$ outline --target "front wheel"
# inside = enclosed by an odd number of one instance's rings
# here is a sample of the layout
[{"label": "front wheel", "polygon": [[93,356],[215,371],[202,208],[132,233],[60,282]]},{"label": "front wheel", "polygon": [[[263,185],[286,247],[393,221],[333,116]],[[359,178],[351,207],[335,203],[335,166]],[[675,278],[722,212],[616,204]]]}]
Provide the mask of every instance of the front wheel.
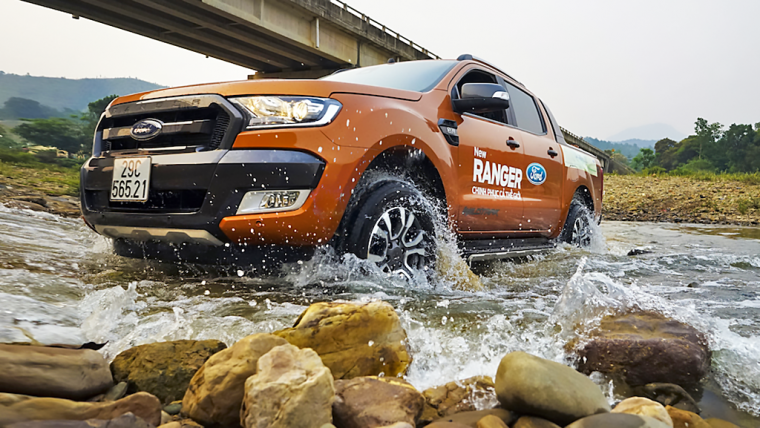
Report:
[{"label": "front wheel", "polygon": [[585,204],[577,200],[573,200],[570,206],[567,219],[560,236],[561,241],[565,242],[577,247],[586,248],[591,245],[593,234],[593,230],[591,226],[592,218],[592,213]]},{"label": "front wheel", "polygon": [[436,252],[433,214],[420,194],[410,185],[394,181],[380,182],[363,194],[347,215],[350,220],[345,237],[345,250],[374,263],[387,274],[403,277],[409,280],[419,273],[429,275],[434,269]]}]

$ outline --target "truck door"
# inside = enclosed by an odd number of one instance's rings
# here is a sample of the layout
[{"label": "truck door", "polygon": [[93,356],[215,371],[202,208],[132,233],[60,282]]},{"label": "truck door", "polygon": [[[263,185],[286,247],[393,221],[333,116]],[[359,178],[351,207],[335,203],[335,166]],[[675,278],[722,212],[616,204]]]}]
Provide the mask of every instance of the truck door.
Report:
[{"label": "truck door", "polygon": [[[458,148],[459,170],[458,184],[460,193],[458,218],[459,230],[463,232],[499,232],[520,230],[523,216],[523,204],[521,196],[522,171],[516,166],[523,154],[523,149],[515,144],[509,145],[511,128],[507,124],[507,111],[498,111],[475,115],[470,113],[462,114],[458,128],[459,144]],[[458,89],[465,83],[497,83],[496,76],[481,70],[473,70],[463,77],[452,90],[452,97],[458,97]]]},{"label": "truck door", "polygon": [[510,137],[518,141],[524,151],[519,167],[524,171],[522,186],[523,214],[522,229],[546,231],[556,227],[560,219],[563,178],[563,167],[562,150],[555,140],[538,108],[536,98],[509,82],[504,82],[510,96],[510,106],[509,113],[513,116],[516,127],[511,129]]}]

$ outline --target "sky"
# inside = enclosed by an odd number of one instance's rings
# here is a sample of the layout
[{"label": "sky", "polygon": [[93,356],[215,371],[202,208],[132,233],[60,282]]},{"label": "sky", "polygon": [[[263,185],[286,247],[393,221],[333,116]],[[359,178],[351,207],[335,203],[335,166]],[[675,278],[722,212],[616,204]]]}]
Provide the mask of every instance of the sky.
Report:
[{"label": "sky", "polygon": [[[604,0],[466,0],[383,0],[347,0],[350,5],[442,57],[451,59],[468,52],[492,62],[526,85],[550,106],[561,125],[576,134],[604,139],[630,128],[659,123],[670,125],[682,134],[689,134],[697,117],[724,124],[760,122],[760,11],[759,0],[640,0],[627,2]],[[245,79],[250,70],[84,19],[74,20],[70,15],[15,0],[0,0],[0,70],[10,73],[73,78],[98,77],[134,77],[167,86]],[[146,51],[151,53],[151,61],[133,60]]]}]

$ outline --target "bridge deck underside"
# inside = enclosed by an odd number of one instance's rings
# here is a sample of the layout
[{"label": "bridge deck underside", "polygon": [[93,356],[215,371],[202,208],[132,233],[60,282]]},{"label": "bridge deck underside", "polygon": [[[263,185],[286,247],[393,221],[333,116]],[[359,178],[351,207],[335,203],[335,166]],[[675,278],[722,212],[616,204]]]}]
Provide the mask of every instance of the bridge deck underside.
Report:
[{"label": "bridge deck underside", "polygon": [[[322,53],[313,46],[306,45],[301,41],[296,41],[247,20],[198,0],[24,0],[32,3],[62,11],[187,49],[248,68],[266,73],[312,70],[325,70],[324,75],[335,69],[353,65],[348,61],[343,61]],[[115,55],[140,55],[140,53],[109,53]]]}]

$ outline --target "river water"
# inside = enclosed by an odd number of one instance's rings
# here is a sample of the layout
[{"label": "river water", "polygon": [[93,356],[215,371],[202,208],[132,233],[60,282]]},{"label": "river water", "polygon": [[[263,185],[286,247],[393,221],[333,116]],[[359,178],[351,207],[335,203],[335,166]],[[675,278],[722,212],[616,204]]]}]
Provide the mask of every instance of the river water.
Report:
[{"label": "river water", "polygon": [[[328,254],[320,254],[312,261],[292,266],[284,276],[261,278],[237,269],[216,269],[124,259],[111,254],[109,241],[90,231],[80,220],[64,219],[53,215],[0,208],[0,342],[29,342],[29,336],[42,343],[108,342],[102,351],[109,359],[132,346],[157,341],[183,339],[219,339],[229,344],[246,335],[289,327],[308,304],[319,301],[383,299],[395,306],[408,333],[413,360],[406,378],[419,389],[478,374],[494,376],[500,358],[510,351],[521,350],[564,363],[572,363],[574,357],[566,352],[566,344],[584,335],[605,314],[632,309],[654,310],[692,325],[707,335],[713,354],[712,373],[697,396],[705,412],[750,427],[760,427],[760,229],[728,227],[643,223],[603,222],[590,251],[561,246],[551,253],[518,262],[497,263],[480,270],[483,289],[469,290],[454,277],[406,284],[368,271],[362,261],[349,257],[337,261]],[[623,390],[600,376],[593,376],[612,401],[620,398]],[[626,255],[635,248],[652,252],[635,256]]]}]

